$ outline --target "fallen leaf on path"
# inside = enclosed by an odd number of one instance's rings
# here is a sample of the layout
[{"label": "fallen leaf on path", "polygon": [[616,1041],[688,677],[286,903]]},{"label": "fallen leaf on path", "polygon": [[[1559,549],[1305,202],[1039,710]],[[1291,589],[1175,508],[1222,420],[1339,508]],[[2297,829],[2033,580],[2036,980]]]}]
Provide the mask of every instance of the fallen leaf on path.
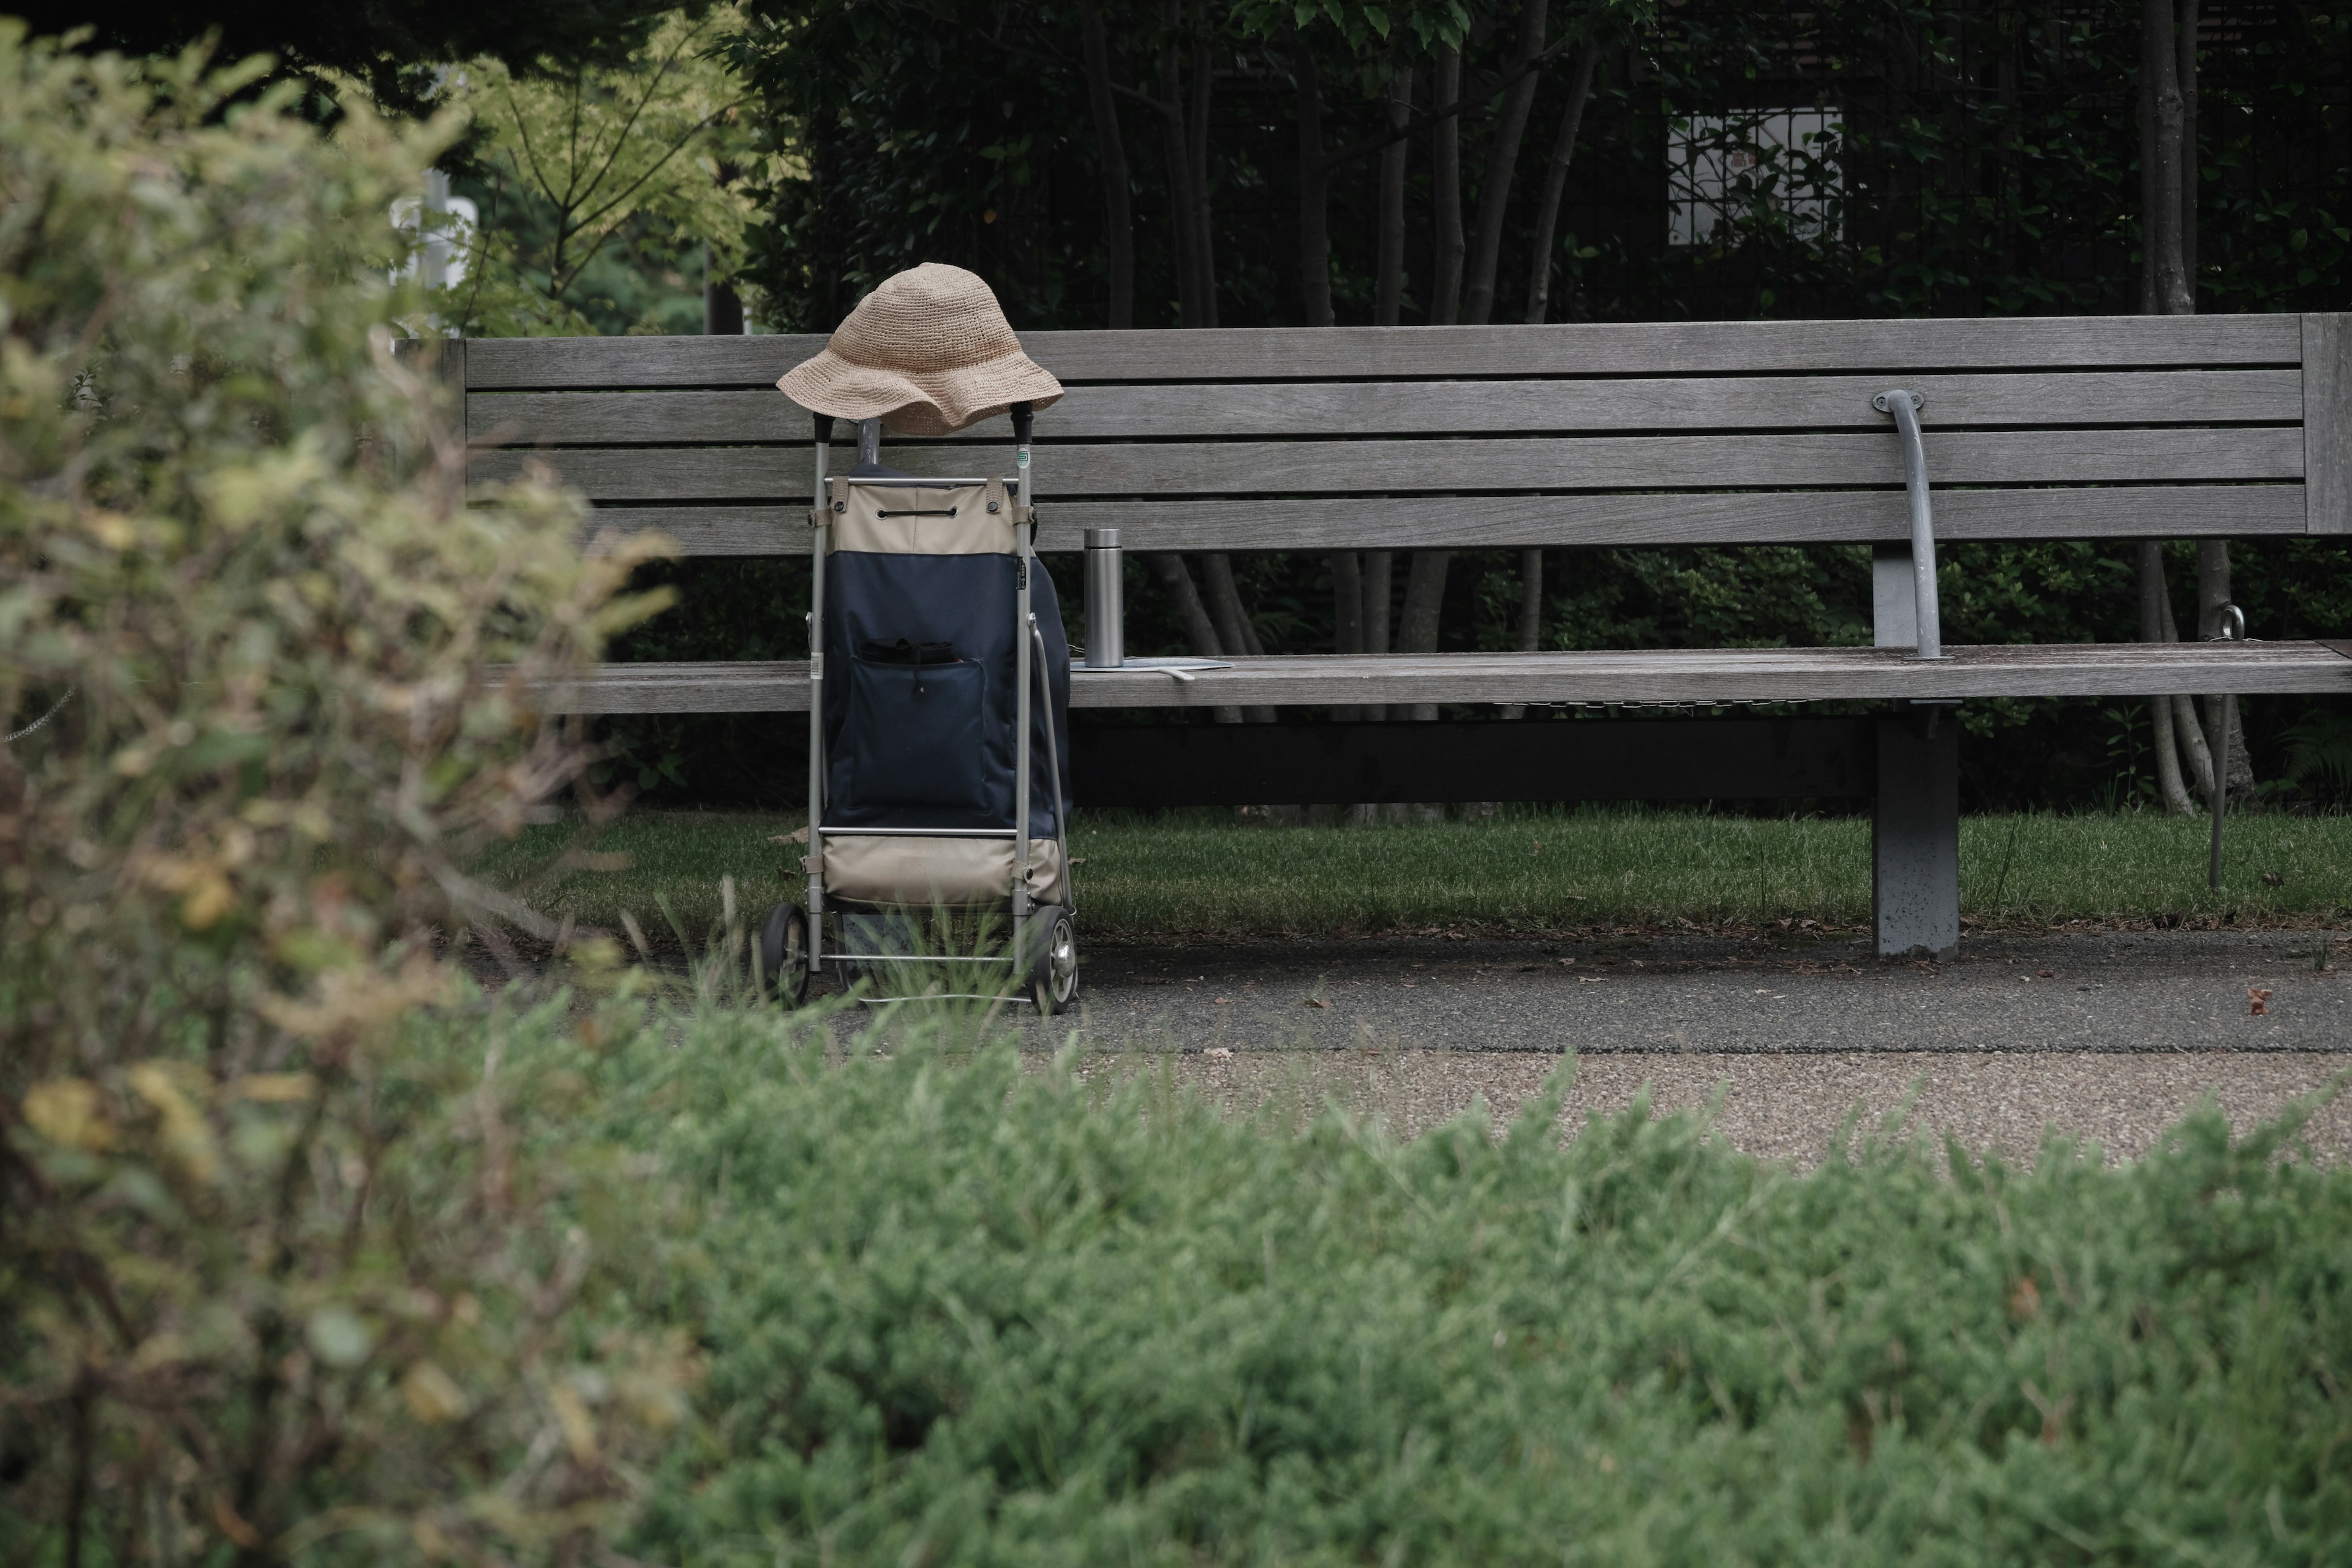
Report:
[{"label": "fallen leaf on path", "polygon": [[2250,1016],[2265,1016],[2268,1010],[2267,1004],[2273,994],[2271,990],[2265,988],[2247,987],[2247,993],[2250,1002]]},{"label": "fallen leaf on path", "polygon": [[1602,984],[1605,977],[1594,976],[1576,976],[1580,984]]},{"label": "fallen leaf on path", "polygon": [[1332,1005],[1328,1000],[1317,997],[1309,997],[1305,999],[1304,1005],[1327,1010]]},{"label": "fallen leaf on path", "polygon": [[2053,978],[2053,971],[2046,968],[2037,970],[2037,977],[2043,979]]}]

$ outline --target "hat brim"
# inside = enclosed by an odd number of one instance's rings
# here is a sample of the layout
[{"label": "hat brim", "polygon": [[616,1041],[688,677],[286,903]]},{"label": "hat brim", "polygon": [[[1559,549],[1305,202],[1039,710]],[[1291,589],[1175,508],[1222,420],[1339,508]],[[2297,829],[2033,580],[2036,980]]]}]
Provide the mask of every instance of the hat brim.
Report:
[{"label": "hat brim", "polygon": [[936,372],[914,373],[853,363],[828,347],[780,377],[777,385],[804,409],[851,422],[878,417],[893,432],[918,437],[944,437],[1004,413],[1014,404],[1027,402],[1042,409],[1059,400],[1065,391],[1058,380],[1019,351],[971,364]]}]

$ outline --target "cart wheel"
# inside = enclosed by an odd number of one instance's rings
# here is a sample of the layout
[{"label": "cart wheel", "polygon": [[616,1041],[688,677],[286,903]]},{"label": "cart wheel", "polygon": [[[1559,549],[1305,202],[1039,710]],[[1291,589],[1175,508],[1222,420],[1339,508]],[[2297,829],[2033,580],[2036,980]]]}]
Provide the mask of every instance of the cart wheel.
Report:
[{"label": "cart wheel", "polygon": [[769,997],[786,1007],[797,1006],[804,997],[808,984],[808,928],[805,915],[798,905],[784,902],[771,910],[762,927],[760,952],[762,978]]},{"label": "cart wheel", "polygon": [[1045,938],[1030,977],[1034,999],[1040,1016],[1055,1016],[1065,1011],[1075,997],[1078,983],[1077,956],[1074,924],[1068,913],[1056,910],[1051,914]]}]

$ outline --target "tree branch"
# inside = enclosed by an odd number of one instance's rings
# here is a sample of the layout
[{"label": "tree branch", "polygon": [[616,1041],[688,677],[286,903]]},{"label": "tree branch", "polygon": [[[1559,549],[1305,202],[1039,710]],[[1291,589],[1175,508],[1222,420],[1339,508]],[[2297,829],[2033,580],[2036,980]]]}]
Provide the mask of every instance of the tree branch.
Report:
[{"label": "tree branch", "polygon": [[1326,169],[1382,150],[1393,142],[1409,138],[1499,97],[1526,76],[1538,71],[1579,40],[1573,34],[1528,58],[1522,65],[1499,76],[1495,82],[1474,95],[1459,97],[1453,102],[1408,120],[1403,125],[1368,137],[1328,153],[1324,161]]}]

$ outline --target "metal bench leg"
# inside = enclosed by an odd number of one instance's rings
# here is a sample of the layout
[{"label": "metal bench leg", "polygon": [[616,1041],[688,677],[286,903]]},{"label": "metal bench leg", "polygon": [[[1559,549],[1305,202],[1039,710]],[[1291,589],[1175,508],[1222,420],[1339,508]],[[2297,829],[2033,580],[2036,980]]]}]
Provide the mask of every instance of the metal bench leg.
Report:
[{"label": "metal bench leg", "polygon": [[1925,705],[1884,717],[1876,724],[1877,780],[1873,822],[1874,910],[1874,949],[1880,958],[1923,954],[1940,961],[1955,956],[1959,938],[1958,888],[1958,770],[1959,727],[1956,713]]},{"label": "metal bench leg", "polygon": [[[1902,957],[1922,952],[1940,961],[1955,955],[1958,938],[1958,714],[1939,706],[1913,706],[1877,721],[1877,777],[1873,822],[1874,947],[1879,957]],[[1874,547],[1874,644],[1881,647],[1914,647],[1916,641],[1916,610],[1912,552],[1902,544],[1884,544]]]}]

